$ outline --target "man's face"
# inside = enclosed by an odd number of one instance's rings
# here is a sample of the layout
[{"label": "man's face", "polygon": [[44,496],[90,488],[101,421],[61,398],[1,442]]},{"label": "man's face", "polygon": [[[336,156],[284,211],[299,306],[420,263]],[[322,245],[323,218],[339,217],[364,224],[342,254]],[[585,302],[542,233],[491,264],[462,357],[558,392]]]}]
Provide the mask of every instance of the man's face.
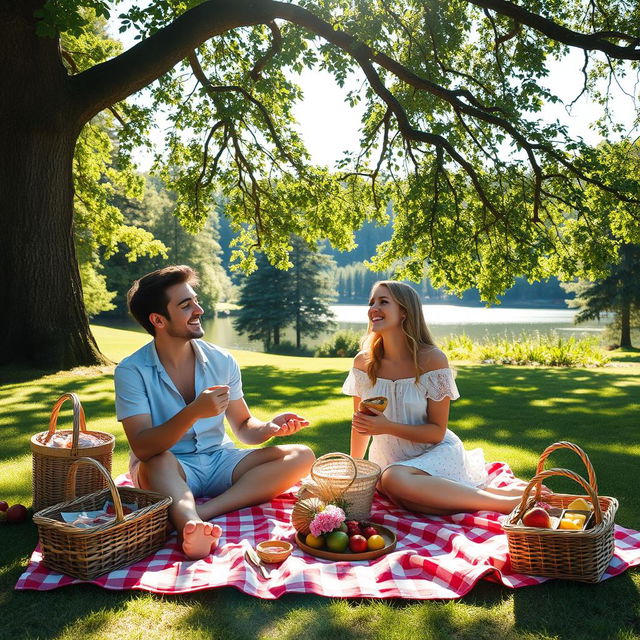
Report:
[{"label": "man's face", "polygon": [[191,286],[187,283],[174,285],[166,290],[169,301],[167,307],[168,318],[165,328],[167,335],[176,338],[183,338],[187,340],[197,338],[201,338],[204,334],[201,324],[200,319],[204,312],[203,308],[198,303],[197,294]]}]

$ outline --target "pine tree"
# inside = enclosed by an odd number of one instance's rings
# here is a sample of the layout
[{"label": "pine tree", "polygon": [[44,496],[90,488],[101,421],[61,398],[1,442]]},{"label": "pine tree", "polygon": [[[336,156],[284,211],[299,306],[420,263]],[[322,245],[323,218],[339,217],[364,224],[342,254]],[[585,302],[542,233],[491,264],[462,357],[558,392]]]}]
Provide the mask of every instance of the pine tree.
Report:
[{"label": "pine tree", "polygon": [[569,306],[581,309],[575,318],[575,322],[579,323],[594,319],[600,319],[601,314],[608,312],[614,312],[615,316],[612,327],[620,329],[620,346],[626,348],[632,348],[631,335],[631,328],[640,315],[640,245],[626,244],[619,249],[619,263],[611,265],[609,275],[604,278],[591,282],[581,280],[561,285],[566,291],[575,293],[575,298],[567,301]]},{"label": "pine tree", "polygon": [[257,270],[242,281],[239,302],[242,309],[234,322],[235,329],[242,334],[246,333],[250,340],[262,340],[265,350],[280,344],[280,331],[293,323],[296,333],[296,348],[302,348],[302,337],[306,335],[314,337],[333,324],[333,315],[329,307],[335,298],[335,264],[332,258],[320,252],[314,252],[300,237],[294,236],[291,241],[292,249],[289,258],[293,266],[286,272],[272,266],[263,254],[257,254]]},{"label": "pine tree", "polygon": [[250,340],[262,340],[265,351],[270,350],[272,344],[277,346],[280,342],[280,331],[293,321],[290,311],[286,304],[291,278],[290,273],[276,268],[271,265],[264,254],[260,253],[256,255],[257,269],[242,281],[238,303],[241,309],[233,324],[235,329],[241,334],[247,334]]}]

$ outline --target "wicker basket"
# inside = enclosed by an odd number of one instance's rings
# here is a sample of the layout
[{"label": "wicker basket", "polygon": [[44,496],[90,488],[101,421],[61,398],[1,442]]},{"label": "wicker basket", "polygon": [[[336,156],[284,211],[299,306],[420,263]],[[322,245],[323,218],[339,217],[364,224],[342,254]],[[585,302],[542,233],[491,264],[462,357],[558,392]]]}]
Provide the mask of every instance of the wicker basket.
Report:
[{"label": "wicker basket", "polygon": [[[56,571],[84,580],[89,580],[132,563],[151,554],[164,544],[168,529],[168,508],[172,502],[171,498],[149,491],[127,487],[117,487],[104,467],[93,458],[79,458],[70,465],[67,478],[68,501],[60,503],[37,512],[32,519],[38,527],[43,557],[43,564]],[[109,523],[89,528],[81,528],[62,521],[61,512],[69,512],[99,510],[109,498],[113,501],[116,514],[115,520]],[[108,488],[75,499],[74,489],[78,465],[92,466],[104,477]],[[124,516],[121,502],[137,503],[139,509]]]},{"label": "wicker basket", "polygon": [[[112,457],[116,437],[109,433],[98,431],[87,431],[84,411],[76,393],[65,393],[57,400],[52,410],[48,432],[39,432],[31,437],[32,467],[33,509],[37,511],[65,500],[66,477],[71,464],[80,457],[89,457],[96,460],[111,473]],[[67,400],[71,400],[73,404],[72,448],[47,447],[45,443],[56,433],[58,415],[62,404]],[[84,468],[78,471],[76,494],[82,495],[94,492],[107,487],[107,482],[101,473],[95,468]],[[101,444],[90,447],[78,447],[80,431],[94,436],[100,440]],[[70,433],[70,430],[64,430],[59,433]]]},{"label": "wicker basket", "polygon": [[[607,568],[614,552],[614,518],[619,504],[615,498],[598,496],[595,472],[585,452],[579,446],[566,442],[558,442],[545,449],[539,460],[536,474],[525,489],[521,502],[505,520],[503,527],[507,536],[512,569],[520,573],[589,582],[598,582]],[[593,505],[594,526],[583,530],[546,529],[523,526],[520,520],[522,516],[540,497],[541,481],[553,476],[564,476],[573,480],[584,488],[588,495],[552,494],[544,497],[544,501],[553,507],[566,508],[575,498],[582,497]],[[585,464],[589,478],[588,482],[572,471],[555,468],[544,471],[544,462],[551,453],[559,448],[567,448],[577,453]],[[530,495],[535,487],[535,497]]]},{"label": "wicker basket", "polygon": [[376,463],[362,459],[355,459],[348,455],[337,452],[323,455],[315,461],[311,469],[310,478],[304,479],[298,497],[299,499],[315,496],[327,503],[337,499],[343,500],[348,504],[346,514],[348,519],[363,521],[369,518],[376,485],[381,473],[381,468]]}]

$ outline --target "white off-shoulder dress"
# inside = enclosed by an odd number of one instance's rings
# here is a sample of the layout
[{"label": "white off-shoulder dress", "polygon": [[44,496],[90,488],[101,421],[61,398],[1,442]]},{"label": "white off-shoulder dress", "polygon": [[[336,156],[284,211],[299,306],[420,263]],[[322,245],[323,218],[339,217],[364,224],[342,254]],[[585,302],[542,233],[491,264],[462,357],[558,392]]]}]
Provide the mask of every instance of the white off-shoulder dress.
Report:
[{"label": "white off-shoulder dress", "polygon": [[[431,475],[446,478],[471,487],[483,487],[487,481],[483,449],[466,450],[456,434],[447,429],[443,439],[439,444],[420,443],[386,434],[373,436],[368,457],[383,469],[392,465],[403,465],[413,467]],[[388,405],[384,412],[385,416],[393,422],[410,425],[426,424],[427,420],[427,408],[429,400],[440,401],[447,396],[453,400],[460,398],[452,370],[448,368],[433,370],[421,375],[417,384],[413,378],[394,380],[379,378],[373,386],[365,372],[352,367],[343,385],[343,393],[363,399],[382,395],[388,399]]]}]

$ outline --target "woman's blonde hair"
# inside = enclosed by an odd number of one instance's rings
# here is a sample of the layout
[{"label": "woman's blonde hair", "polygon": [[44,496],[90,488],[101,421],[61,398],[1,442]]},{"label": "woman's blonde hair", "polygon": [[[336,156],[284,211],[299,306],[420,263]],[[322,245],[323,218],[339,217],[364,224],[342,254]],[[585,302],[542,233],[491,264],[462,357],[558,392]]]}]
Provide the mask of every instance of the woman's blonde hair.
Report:
[{"label": "woman's blonde hair", "polygon": [[[378,281],[372,286],[371,295],[378,285],[387,287],[391,297],[400,307],[404,315],[401,326],[406,338],[408,347],[412,353],[416,376],[416,383],[420,381],[420,369],[418,359],[420,348],[424,346],[435,346],[435,343],[425,321],[419,296],[411,286],[397,281]],[[367,374],[372,384],[376,384],[377,376],[384,349],[382,336],[372,331],[372,323],[369,319],[367,334],[363,337],[361,346],[362,350],[367,352]]]}]

